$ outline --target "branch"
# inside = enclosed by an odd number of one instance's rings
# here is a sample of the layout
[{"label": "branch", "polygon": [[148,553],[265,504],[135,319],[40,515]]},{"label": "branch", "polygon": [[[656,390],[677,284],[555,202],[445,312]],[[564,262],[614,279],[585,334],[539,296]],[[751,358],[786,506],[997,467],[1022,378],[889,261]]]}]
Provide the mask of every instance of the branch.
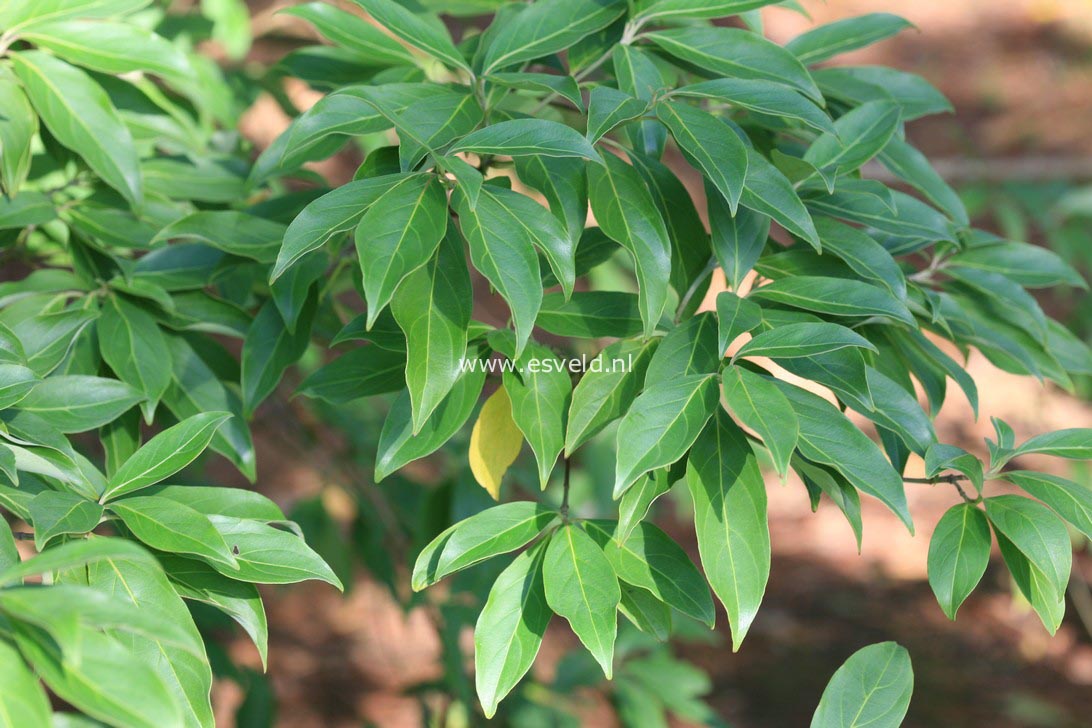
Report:
[{"label": "branch", "polygon": [[925,484],[934,485],[940,483],[946,483],[955,487],[961,497],[967,502],[971,503],[978,502],[978,499],[970,497],[962,487],[961,482],[970,480],[965,476],[957,474],[949,474],[927,478],[919,478],[903,477],[903,481],[907,483]]}]

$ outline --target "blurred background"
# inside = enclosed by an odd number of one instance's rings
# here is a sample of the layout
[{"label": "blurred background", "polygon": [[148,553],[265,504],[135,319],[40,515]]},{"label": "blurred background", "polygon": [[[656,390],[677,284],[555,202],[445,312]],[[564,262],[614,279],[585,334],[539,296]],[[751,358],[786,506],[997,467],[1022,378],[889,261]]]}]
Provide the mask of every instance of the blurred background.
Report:
[{"label": "blurred background", "polygon": [[[1051,639],[1028,607],[1013,596],[999,557],[953,624],[942,615],[925,580],[928,539],[940,515],[957,499],[947,486],[907,485],[919,535],[911,537],[884,508],[866,501],[862,552],[842,514],[828,502],[813,514],[802,484],[769,474],[773,569],[764,605],[741,651],[733,655],[726,634],[681,625],[683,637],[668,646],[652,645],[636,634],[622,633],[620,682],[605,685],[573,647],[573,636],[555,619],[531,683],[520,691],[503,721],[525,725],[651,725],[641,710],[642,690],[660,691],[681,724],[724,724],[743,728],[806,725],[830,675],[851,652],[870,642],[894,639],[909,648],[915,667],[915,691],[906,726],[1090,726],[1092,717],[1092,554],[1077,555],[1063,628]],[[254,428],[260,466],[258,488],[291,509],[312,542],[352,586],[345,598],[322,586],[267,590],[272,662],[263,678],[253,647],[224,627],[222,675],[214,694],[221,725],[346,726],[462,725],[474,720],[462,705],[472,699],[470,630],[488,574],[475,574],[424,595],[409,595],[403,569],[449,514],[474,512],[485,498],[456,454],[460,445],[375,486],[372,460],[385,409],[373,400],[333,410],[289,398],[291,382],[259,412]],[[908,136],[959,190],[979,227],[1055,249],[1087,275],[1092,271],[1092,3],[1088,0],[831,0],[802,3],[811,20],[785,8],[763,10],[767,35],[781,43],[816,24],[868,12],[891,11],[907,17],[918,29],[838,59],[838,63],[889,65],[924,76],[950,97],[957,113],[911,123]],[[1084,380],[1073,394],[1001,372],[974,355],[969,367],[982,395],[978,422],[963,398],[950,396],[936,423],[941,440],[984,455],[991,415],[1010,422],[1021,440],[1043,430],[1092,425],[1092,385]],[[293,3],[256,1],[244,6],[208,1],[225,31],[208,52],[241,75],[266,75],[286,53],[318,39],[308,25],[275,11]],[[242,118],[240,129],[259,151],[287,126],[292,109],[304,109],[322,94],[300,82],[286,85],[273,78]],[[614,466],[606,445],[590,449],[575,480],[579,508],[611,513],[595,483]],[[1064,289],[1047,294],[1042,306],[1087,341],[1092,333],[1092,297]],[[683,499],[660,500],[656,519],[696,553]],[[355,147],[313,167],[332,184],[349,180],[364,154]],[[1030,459],[1020,464],[1092,484],[1092,474],[1078,465]],[[243,486],[226,466],[215,477]],[[693,665],[671,671],[662,668],[677,659]],[[255,38],[248,51],[243,40],[247,25]]]}]

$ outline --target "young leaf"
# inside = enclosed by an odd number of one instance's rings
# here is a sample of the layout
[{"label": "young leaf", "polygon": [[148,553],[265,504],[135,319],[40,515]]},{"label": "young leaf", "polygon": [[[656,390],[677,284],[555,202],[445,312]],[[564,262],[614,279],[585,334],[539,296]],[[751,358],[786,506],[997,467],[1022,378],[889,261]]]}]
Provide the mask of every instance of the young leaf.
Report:
[{"label": "young leaf", "polygon": [[[516,333],[516,356],[521,353],[528,340],[542,301],[542,292],[539,263],[533,245],[542,243],[544,236],[561,230],[555,219],[534,202],[516,193],[497,188],[488,190],[483,187],[477,206],[472,210],[466,197],[459,189],[452,196],[453,206],[458,215],[460,228],[469,245],[472,262],[510,305]],[[534,227],[520,215],[528,210],[517,198],[521,198],[540,209],[543,217],[538,221],[549,220],[555,227]]]},{"label": "young leaf", "polygon": [[660,383],[643,391],[633,402],[618,426],[616,471],[613,493],[616,499],[645,472],[672,464],[684,455],[717,408],[718,390],[716,377],[709,375],[691,374]]},{"label": "young leaf", "polygon": [[871,13],[829,23],[815,28],[798,36],[784,46],[802,62],[809,65],[823,61],[839,54],[862,48],[894,35],[907,28],[914,27],[910,22],[898,16],[885,13]]},{"label": "young leaf", "polygon": [[928,558],[928,573],[930,585],[941,607],[948,618],[954,621],[959,607],[981,580],[989,561],[991,538],[989,523],[984,512],[973,504],[963,503],[952,507],[940,519],[930,540]]},{"label": "young leaf", "polygon": [[472,430],[468,456],[471,470],[476,480],[495,500],[499,500],[500,485],[504,474],[515,460],[522,446],[523,436],[513,419],[511,401],[503,384],[487,399],[481,410]]},{"label": "young leaf", "polygon": [[151,439],[121,465],[109,480],[107,489],[103,495],[104,502],[162,481],[185,467],[200,455],[209,444],[219,428],[231,415],[227,413],[213,411],[194,415],[163,431]]},{"label": "young leaf", "polygon": [[436,537],[419,555],[415,563],[411,582],[414,590],[419,591],[437,582],[446,576],[490,558],[516,550],[536,538],[558,515],[556,511],[540,504],[528,501],[515,501],[491,507],[453,525]]},{"label": "young leaf", "polygon": [[732,633],[733,651],[738,650],[759,608],[769,575],[771,554],[766,509],[765,485],[755,457],[742,431],[720,408],[695,442],[687,461],[687,481],[694,504],[694,523],[703,570],[716,595],[725,607]]},{"label": "young leaf", "polygon": [[947,261],[948,265],[979,269],[1000,274],[1025,287],[1034,288],[1064,284],[1087,289],[1087,283],[1072,267],[1056,254],[1045,248],[1024,243],[1003,241],[993,244],[976,246],[951,256]]},{"label": "young leaf", "polygon": [[982,461],[961,448],[951,445],[939,443],[934,443],[927,450],[925,454],[925,468],[927,477],[935,477],[945,470],[953,469],[967,476],[977,489],[981,490],[984,478]]},{"label": "young leaf", "polygon": [[365,213],[356,228],[355,241],[361,270],[368,317],[368,329],[390,301],[398,287],[407,276],[427,263],[437,248],[447,228],[447,205],[443,187],[435,175],[412,175],[394,186],[380,197]]},{"label": "young leaf", "polygon": [[512,157],[534,155],[554,157],[578,157],[600,163],[601,157],[586,139],[570,127],[553,121],[538,119],[514,119],[499,122],[470,133],[449,149],[449,153],[468,152],[479,154],[505,155]]},{"label": "young leaf", "polygon": [[553,534],[546,548],[543,569],[546,601],[553,611],[566,619],[578,637],[600,665],[608,679],[612,678],[614,646],[617,629],[617,609],[621,596],[617,578],[611,565],[600,546],[581,528],[568,523]]},{"label": "young leaf", "polygon": [[918,150],[897,136],[892,136],[878,157],[879,161],[894,174],[918,190],[953,219],[957,223],[965,226],[969,225],[968,213],[960,197],[933,168],[926,157]]},{"label": "young leaf", "polygon": [[452,227],[440,244],[436,253],[425,266],[410,274],[395,293],[391,303],[391,309],[395,319],[405,333],[407,350],[406,382],[411,398],[414,435],[419,432],[432,413],[447,395],[458,378],[466,355],[467,329],[470,322],[473,293],[463,250]]},{"label": "young leaf", "polygon": [[589,196],[592,210],[603,232],[628,250],[633,257],[640,291],[641,312],[647,337],[658,324],[667,302],[667,286],[671,270],[670,244],[664,221],[656,209],[654,201],[635,170],[613,155],[606,155],[604,165],[594,165],[589,168]]},{"label": "young leaf", "polygon": [[800,431],[799,421],[788,399],[770,380],[740,366],[733,366],[724,370],[722,377],[724,394],[729,410],[745,425],[760,435],[774,462],[775,468],[783,480],[787,476],[788,465],[799,439]]},{"label": "young leaf", "polygon": [[85,73],[43,51],[21,51],[8,55],[27,95],[47,128],[61,144],[79,154],[102,180],[123,195],[132,206],[140,207],[143,197],[141,173],[132,137],[105,92]]},{"label": "young leaf", "polygon": [[834,674],[824,691],[811,723],[811,728],[849,728],[860,725],[867,725],[871,728],[899,728],[909,705],[913,688],[913,674],[909,655],[905,649],[892,641],[867,646],[854,653]]},{"label": "young leaf", "polygon": [[543,549],[536,548],[523,552],[498,576],[478,617],[474,630],[476,691],[487,718],[494,716],[498,704],[527,673],[533,663],[552,615],[546,601],[542,571]]}]

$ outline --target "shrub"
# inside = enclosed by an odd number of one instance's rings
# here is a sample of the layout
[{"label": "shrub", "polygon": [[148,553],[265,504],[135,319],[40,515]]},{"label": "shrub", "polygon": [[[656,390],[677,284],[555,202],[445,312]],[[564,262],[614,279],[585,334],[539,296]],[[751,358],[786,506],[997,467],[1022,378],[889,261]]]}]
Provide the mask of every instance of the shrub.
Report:
[{"label": "shrub", "polygon": [[[320,579],[340,587],[344,548],[310,549],[276,504],[247,489],[197,485],[181,472],[210,447],[253,481],[258,467],[247,422],[311,346],[339,354],[308,373],[296,391],[323,404],[332,423],[358,398],[384,417],[374,460],[376,482],[447,445],[497,504],[428,507],[411,583],[419,591],[447,578],[481,607],[444,612],[453,626],[476,618],[474,672],[480,708],[489,718],[530,669],[554,614],[566,621],[608,678],[612,675],[619,615],[660,640],[696,621],[712,628],[719,599],[738,650],[759,610],[771,563],[762,466],[801,478],[813,506],[830,499],[862,539],[860,494],[880,500],[913,532],[904,482],[950,485],[954,502],[931,538],[928,577],[943,611],[952,618],[984,574],[994,536],[1018,588],[1052,633],[1061,623],[1071,550],[1066,524],[1092,537],[1092,492],[1060,477],[1007,467],[1025,453],[1092,458],[1092,430],[1060,430],[1020,443],[998,419],[988,461],[937,439],[932,422],[953,381],[977,410],[976,385],[950,351],[977,349],[999,368],[1071,386],[1071,376],[1092,374],[1092,352],[1042,311],[1026,288],[1085,285],[1055,254],[971,228],[961,201],[903,136],[905,123],[950,107],[921,77],[887,68],[815,65],[903,30],[906,21],[879,13],[815,28],[780,48],[761,35],[760,0],[540,0],[499,6],[489,26],[455,41],[437,16],[386,0],[355,0],[378,25],[321,2],[291,8],[333,43],[293,50],[264,79],[267,89],[291,75],[326,93],[250,165],[232,128],[257,87],[244,77],[228,78],[192,48],[210,29],[192,16],[172,17],[140,0],[18,0],[0,8],[0,219],[6,264],[28,273],[0,286],[0,506],[25,523],[39,555],[21,560],[6,520],[0,531],[0,645],[5,713],[22,727],[51,721],[44,688],[91,717],[115,725],[212,725],[210,658],[184,600],[208,604],[236,620],[265,656],[266,624],[257,585]],[[884,726],[901,722],[913,682],[906,650],[887,642],[860,650],[833,676],[812,724],[839,726],[847,709]],[[684,665],[654,651],[641,670],[627,662],[614,697],[625,715],[702,712]],[[701,569],[647,514],[678,482],[692,502]],[[368,151],[352,182],[327,190],[304,165],[331,155],[353,138]],[[570,499],[574,462],[603,447],[613,452],[613,484],[590,478],[590,496]],[[230,33],[230,4],[208,3],[216,34]],[[897,190],[861,172],[874,159],[901,180]],[[505,478],[526,441],[534,465]],[[400,564],[375,557],[398,595]],[[720,275],[728,285],[708,311],[700,305]],[[911,455],[924,459],[925,478],[904,476]],[[321,517],[308,534],[324,540],[333,526]],[[1028,495],[998,494],[994,481],[1006,481]],[[518,551],[490,571],[467,568]],[[383,551],[380,531],[364,538],[372,553]],[[701,180],[705,195],[693,195],[682,180]]]}]

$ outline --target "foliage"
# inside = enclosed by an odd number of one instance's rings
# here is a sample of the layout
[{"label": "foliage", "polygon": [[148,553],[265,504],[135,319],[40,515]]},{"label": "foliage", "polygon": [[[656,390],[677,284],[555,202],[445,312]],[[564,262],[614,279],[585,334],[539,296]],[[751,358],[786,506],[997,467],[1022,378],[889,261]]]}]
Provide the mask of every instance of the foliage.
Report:
[{"label": "foliage", "polygon": [[[813,65],[901,31],[905,20],[876,14],[813,29],[781,48],[761,35],[760,0],[542,0],[529,4],[469,3],[459,11],[497,10],[489,27],[455,40],[435,13],[386,0],[355,0],[375,22],[319,2],[291,8],[332,43],[293,50],[263,80],[287,107],[278,82],[291,75],[326,93],[250,164],[233,129],[253,90],[192,51],[209,32],[237,55],[246,49],[231,2],[205,2],[205,18],[168,16],[141,0],[18,0],[0,6],[0,180],[0,244],[29,274],[0,288],[0,506],[27,525],[38,554],[22,561],[6,520],[0,530],[0,627],[5,711],[20,725],[49,724],[45,687],[83,713],[113,725],[211,725],[212,666],[186,601],[208,604],[236,620],[266,657],[266,621],[256,586],[352,576],[343,545],[325,513],[301,507],[298,526],[272,502],[250,490],[195,484],[190,466],[208,447],[253,481],[258,471],[248,421],[296,365],[308,373],[296,389],[353,439],[377,437],[376,482],[448,445],[498,505],[456,481],[433,500],[407,488],[391,518],[390,489],[366,483],[358,517],[369,565],[401,596],[401,570],[383,541],[411,534],[418,554],[410,582],[417,592],[445,579],[478,599],[443,604],[445,643],[457,653],[457,625],[475,620],[476,692],[486,718],[524,681],[554,614],[564,619],[608,679],[621,716],[704,718],[702,676],[647,642],[715,623],[714,595],[725,608],[735,650],[757,616],[771,565],[762,464],[799,475],[814,508],[830,499],[862,540],[860,494],[876,498],[913,531],[904,482],[949,483],[958,502],[937,526],[929,554],[930,582],[950,618],[981,579],[994,536],[1015,584],[1052,633],[1061,621],[1072,553],[1066,523],[1092,537],[1092,493],[1078,484],[1008,465],[1030,453],[1080,460],[1092,458],[1092,430],[1060,430],[1016,445],[1011,428],[998,420],[989,463],[937,439],[932,423],[954,381],[977,411],[976,386],[957,359],[976,348],[998,367],[1071,387],[1071,376],[1092,373],[1092,351],[1042,310],[1026,289],[1085,284],[1050,251],[971,228],[960,200],[905,138],[905,123],[949,106],[922,78],[886,68]],[[906,651],[886,642],[857,652],[832,678],[812,725],[839,725],[846,714],[896,726],[906,711],[912,680]],[[672,490],[691,501],[701,567],[648,517],[655,501]],[[353,139],[368,152],[352,181],[330,190],[304,165],[330,156]],[[612,461],[583,499],[573,495],[574,466],[606,450]],[[890,169],[913,196],[861,174],[872,159]],[[509,717],[545,707],[516,690]],[[719,275],[729,284],[708,312],[700,304]],[[562,695],[579,683],[572,668],[550,689]],[[925,460],[925,479],[904,475],[912,454]],[[452,693],[469,707],[456,667]],[[737,14],[746,28],[712,24]],[[619,612],[635,627],[619,636]]]}]

